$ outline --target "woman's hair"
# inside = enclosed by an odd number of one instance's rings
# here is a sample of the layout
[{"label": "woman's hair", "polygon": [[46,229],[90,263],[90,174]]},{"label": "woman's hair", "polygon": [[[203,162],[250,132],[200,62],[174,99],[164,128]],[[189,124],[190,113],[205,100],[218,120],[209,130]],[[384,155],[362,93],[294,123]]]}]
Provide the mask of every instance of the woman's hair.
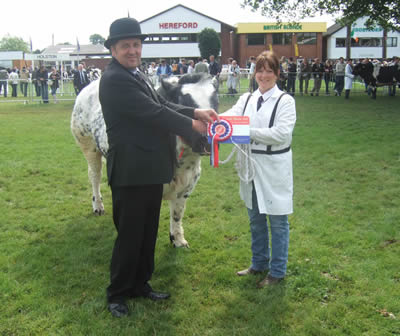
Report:
[{"label": "woman's hair", "polygon": [[278,57],[271,51],[265,51],[261,53],[261,54],[257,56],[256,60],[255,73],[260,71],[268,64],[269,68],[273,71],[276,76],[279,77],[279,74],[280,66]]}]

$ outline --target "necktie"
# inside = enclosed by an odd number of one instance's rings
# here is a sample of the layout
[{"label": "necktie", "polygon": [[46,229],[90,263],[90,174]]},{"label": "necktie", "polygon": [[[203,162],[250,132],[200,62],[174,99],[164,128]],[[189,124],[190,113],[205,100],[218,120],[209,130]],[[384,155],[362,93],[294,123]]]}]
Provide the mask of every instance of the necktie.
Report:
[{"label": "necktie", "polygon": [[263,97],[263,96],[260,96],[257,102],[257,112],[261,107],[264,102]]},{"label": "necktie", "polygon": [[82,70],[80,73],[81,77],[81,83],[84,84],[85,82]]}]

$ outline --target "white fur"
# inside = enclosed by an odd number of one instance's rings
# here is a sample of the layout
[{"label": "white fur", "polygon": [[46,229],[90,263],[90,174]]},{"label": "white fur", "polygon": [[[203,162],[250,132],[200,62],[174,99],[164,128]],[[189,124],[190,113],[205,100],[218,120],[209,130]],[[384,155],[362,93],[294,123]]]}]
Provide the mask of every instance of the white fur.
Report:
[{"label": "white fur", "polygon": [[[82,90],[76,100],[71,119],[71,130],[88,163],[88,171],[89,179],[92,185],[93,196],[92,205],[94,213],[98,215],[104,214],[104,207],[100,190],[100,185],[102,173],[102,157],[108,152],[108,143],[105,125],[98,96],[99,88],[99,80],[93,82]],[[177,141],[177,156],[183,151],[183,155],[178,161],[179,164],[176,170],[175,175],[171,183],[164,185],[164,191],[163,198],[170,201],[170,234],[171,240],[175,246],[179,247],[183,246],[188,248],[188,243],[185,239],[182,224],[186,201],[187,197],[192,193],[196,184],[200,177],[201,169],[201,164],[200,155],[192,152],[191,148],[183,143],[178,136]],[[201,84],[186,84],[183,88],[183,93],[191,95],[196,103],[202,108],[210,108],[209,98],[215,89],[210,82],[206,83],[202,82]]]}]

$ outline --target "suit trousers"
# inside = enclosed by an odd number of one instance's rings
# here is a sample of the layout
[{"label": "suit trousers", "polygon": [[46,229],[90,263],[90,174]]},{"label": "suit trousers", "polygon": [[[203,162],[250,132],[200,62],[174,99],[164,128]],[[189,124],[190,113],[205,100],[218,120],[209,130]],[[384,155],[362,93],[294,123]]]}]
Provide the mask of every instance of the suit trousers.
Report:
[{"label": "suit trousers", "polygon": [[143,295],[150,291],[151,287],[147,283],[151,278],[154,268],[154,256],[159,220],[163,189],[163,184],[157,184],[153,185],[126,186],[120,187],[111,186],[113,207],[113,219],[118,234],[113,249],[110,268],[110,278],[111,282],[107,289],[107,298],[108,302],[122,302],[127,298]]}]

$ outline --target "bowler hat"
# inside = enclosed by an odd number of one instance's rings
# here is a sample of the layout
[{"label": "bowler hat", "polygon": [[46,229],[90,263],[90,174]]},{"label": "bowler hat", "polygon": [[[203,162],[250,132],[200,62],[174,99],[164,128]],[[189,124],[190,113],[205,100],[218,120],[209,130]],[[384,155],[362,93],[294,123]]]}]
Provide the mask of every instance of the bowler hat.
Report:
[{"label": "bowler hat", "polygon": [[110,27],[110,34],[108,38],[104,43],[104,46],[110,49],[111,45],[119,40],[129,38],[138,38],[143,41],[148,35],[142,34],[139,22],[133,18],[124,18],[118,19],[113,22]]}]

